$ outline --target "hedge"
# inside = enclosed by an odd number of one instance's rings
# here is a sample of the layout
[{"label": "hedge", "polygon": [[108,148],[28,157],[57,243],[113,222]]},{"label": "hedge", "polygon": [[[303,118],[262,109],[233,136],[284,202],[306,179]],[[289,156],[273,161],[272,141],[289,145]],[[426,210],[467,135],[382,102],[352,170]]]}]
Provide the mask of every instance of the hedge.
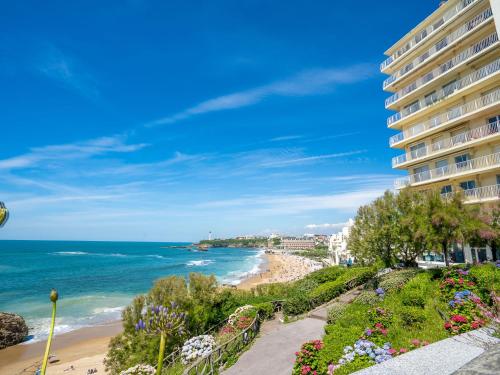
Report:
[{"label": "hedge", "polygon": [[349,290],[364,283],[376,275],[374,268],[368,267],[361,267],[359,268],[351,268],[335,280],[320,285],[310,292],[309,298],[313,306],[318,306],[335,298],[344,292]]}]

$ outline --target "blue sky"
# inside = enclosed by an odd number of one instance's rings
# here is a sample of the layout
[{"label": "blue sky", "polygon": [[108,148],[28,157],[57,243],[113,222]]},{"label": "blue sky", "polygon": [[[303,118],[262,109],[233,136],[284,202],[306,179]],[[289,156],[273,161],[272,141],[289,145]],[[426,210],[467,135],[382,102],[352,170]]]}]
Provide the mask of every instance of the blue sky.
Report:
[{"label": "blue sky", "polygon": [[0,17],[0,197],[11,210],[11,221],[0,231],[0,239],[72,239],[79,240],[192,241],[204,238],[209,230],[218,236],[278,233],[334,233],[359,207],[391,187],[395,175],[390,166],[390,158],[398,153],[388,148],[388,138],[393,133],[384,126],[389,112],[384,109],[383,75],[377,70],[385,49],[437,7],[438,0],[403,2],[398,0],[364,1],[161,1],[133,0],[125,1],[29,1],[3,2]]}]

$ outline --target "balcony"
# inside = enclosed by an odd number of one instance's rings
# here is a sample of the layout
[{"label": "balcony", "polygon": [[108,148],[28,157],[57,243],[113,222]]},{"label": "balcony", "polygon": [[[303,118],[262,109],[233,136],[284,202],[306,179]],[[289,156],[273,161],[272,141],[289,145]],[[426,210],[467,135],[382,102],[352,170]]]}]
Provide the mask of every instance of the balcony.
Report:
[{"label": "balcony", "polygon": [[395,182],[395,188],[400,189],[407,186],[418,185],[429,183],[453,177],[456,177],[473,173],[477,173],[488,169],[500,167],[500,152],[491,154],[462,162],[453,164],[439,168],[432,169],[424,172],[410,175],[404,178],[397,179]]},{"label": "balcony", "polygon": [[434,92],[432,95],[418,101],[410,106],[395,114],[394,114],[387,119],[387,124],[389,127],[395,123],[415,113],[419,112],[456,93],[467,88],[484,79],[500,71],[500,57],[492,62],[454,82],[452,85],[440,89]]},{"label": "balcony", "polygon": [[492,12],[491,8],[488,8],[452,32],[418,57],[385,80],[383,85],[384,89],[390,84],[406,76],[434,56],[439,52],[449,49],[455,44],[469,35],[476,31],[476,29],[485,24],[488,20],[492,19]]},{"label": "balcony", "polygon": [[462,147],[470,147],[470,146],[490,139],[500,134],[499,122],[497,121],[465,132],[438,142],[433,143],[429,146],[418,149],[393,158],[392,163],[393,168],[402,166],[401,165],[413,161],[418,161],[424,158],[445,152],[452,151]]},{"label": "balcony", "polygon": [[497,33],[493,33],[471,47],[466,49],[454,57],[430,72],[419,78],[415,81],[397,92],[385,100],[385,104],[386,108],[414,91],[435,80],[447,73],[469,62],[499,41]]},{"label": "balcony", "polygon": [[498,88],[493,91],[481,97],[461,105],[457,106],[430,119],[414,126],[406,130],[391,137],[389,141],[391,147],[400,142],[408,140],[420,134],[429,132],[433,129],[441,129],[446,127],[446,126],[459,121],[464,121],[472,114],[476,112],[500,103],[500,88]]},{"label": "balcony", "polygon": [[440,20],[422,30],[403,47],[396,51],[383,62],[380,64],[380,70],[383,71],[394,62],[398,60],[402,56],[419,45],[422,41],[426,40],[444,27],[459,16],[465,8],[469,9],[471,4],[480,2],[477,0],[465,0],[463,1],[459,1],[457,5],[445,12]]},{"label": "balcony", "polygon": [[[497,200],[500,199],[500,185],[496,184],[498,185],[493,185],[481,187],[470,189],[462,190],[462,195],[463,193],[465,203],[477,203],[487,201]],[[444,193],[440,195],[445,199],[453,196],[454,192],[449,193]]]}]

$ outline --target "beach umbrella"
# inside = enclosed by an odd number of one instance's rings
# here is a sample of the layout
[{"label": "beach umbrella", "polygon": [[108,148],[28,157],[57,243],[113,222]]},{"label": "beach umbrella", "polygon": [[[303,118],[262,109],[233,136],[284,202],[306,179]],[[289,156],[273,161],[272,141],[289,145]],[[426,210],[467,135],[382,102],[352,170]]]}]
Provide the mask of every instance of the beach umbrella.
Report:
[{"label": "beach umbrella", "polygon": [[0,201],[0,228],[3,227],[8,220],[9,216],[9,212],[4,203]]}]

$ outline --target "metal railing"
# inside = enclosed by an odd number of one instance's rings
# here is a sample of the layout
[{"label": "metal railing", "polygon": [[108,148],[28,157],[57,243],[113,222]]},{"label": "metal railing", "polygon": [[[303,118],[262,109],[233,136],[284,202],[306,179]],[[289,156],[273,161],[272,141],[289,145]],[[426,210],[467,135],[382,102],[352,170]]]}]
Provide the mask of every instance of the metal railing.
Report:
[{"label": "metal railing", "polygon": [[[492,185],[470,189],[465,189],[460,192],[463,196],[465,202],[475,202],[487,199],[500,199],[500,184],[495,184],[497,185]],[[444,199],[452,197],[457,192],[451,192],[450,193],[446,193],[440,194]]]},{"label": "metal railing", "polygon": [[399,188],[418,183],[425,182],[429,182],[433,180],[445,178],[455,175],[478,170],[487,168],[500,166],[500,152],[487,155],[480,157],[449,165],[410,175],[404,178],[397,179],[395,182],[395,187],[399,189]]},{"label": "metal railing", "polygon": [[463,117],[473,112],[498,103],[500,102],[500,88],[498,88],[493,91],[474,100],[472,100],[462,105],[459,105],[428,120],[418,124],[410,128],[391,137],[389,141],[391,146],[398,142],[405,140],[431,129],[445,126],[449,122],[458,120]]},{"label": "metal railing", "polygon": [[464,145],[465,144],[473,142],[480,139],[490,138],[498,134],[500,130],[498,121],[496,121],[482,126],[456,135],[431,144],[430,146],[423,147],[406,153],[393,158],[392,161],[392,166],[395,167],[406,162],[415,160],[447,150]]},{"label": "metal railing", "polygon": [[396,122],[405,118],[415,113],[432,106],[438,102],[452,95],[458,91],[466,88],[474,84],[483,79],[496,73],[500,70],[500,57],[492,62],[472,72],[448,86],[435,91],[432,95],[418,101],[401,111],[390,116],[387,120],[387,125],[390,126]]},{"label": "metal railing", "polygon": [[388,66],[419,44],[423,41],[427,39],[431,36],[438,30],[442,29],[450,20],[455,19],[455,17],[471,4],[478,2],[478,0],[460,0],[456,6],[450,9],[444,13],[441,19],[418,32],[406,45],[395,52],[384,61],[380,65],[380,70],[382,71]]},{"label": "metal railing", "polygon": [[490,7],[474,17],[452,32],[433,46],[432,47],[386,79],[383,85],[384,88],[397,80],[402,78],[407,75],[426,61],[439,52],[443,50],[448,49],[456,42],[457,42],[473,32],[476,28],[485,23],[492,18],[492,11]]},{"label": "metal railing", "polygon": [[392,95],[385,100],[385,106],[387,107],[419,88],[459,66],[468,62],[476,56],[497,42],[498,42],[498,36],[496,32],[491,34],[474,45],[464,50],[451,59],[431,71],[420,77],[418,79]]}]

